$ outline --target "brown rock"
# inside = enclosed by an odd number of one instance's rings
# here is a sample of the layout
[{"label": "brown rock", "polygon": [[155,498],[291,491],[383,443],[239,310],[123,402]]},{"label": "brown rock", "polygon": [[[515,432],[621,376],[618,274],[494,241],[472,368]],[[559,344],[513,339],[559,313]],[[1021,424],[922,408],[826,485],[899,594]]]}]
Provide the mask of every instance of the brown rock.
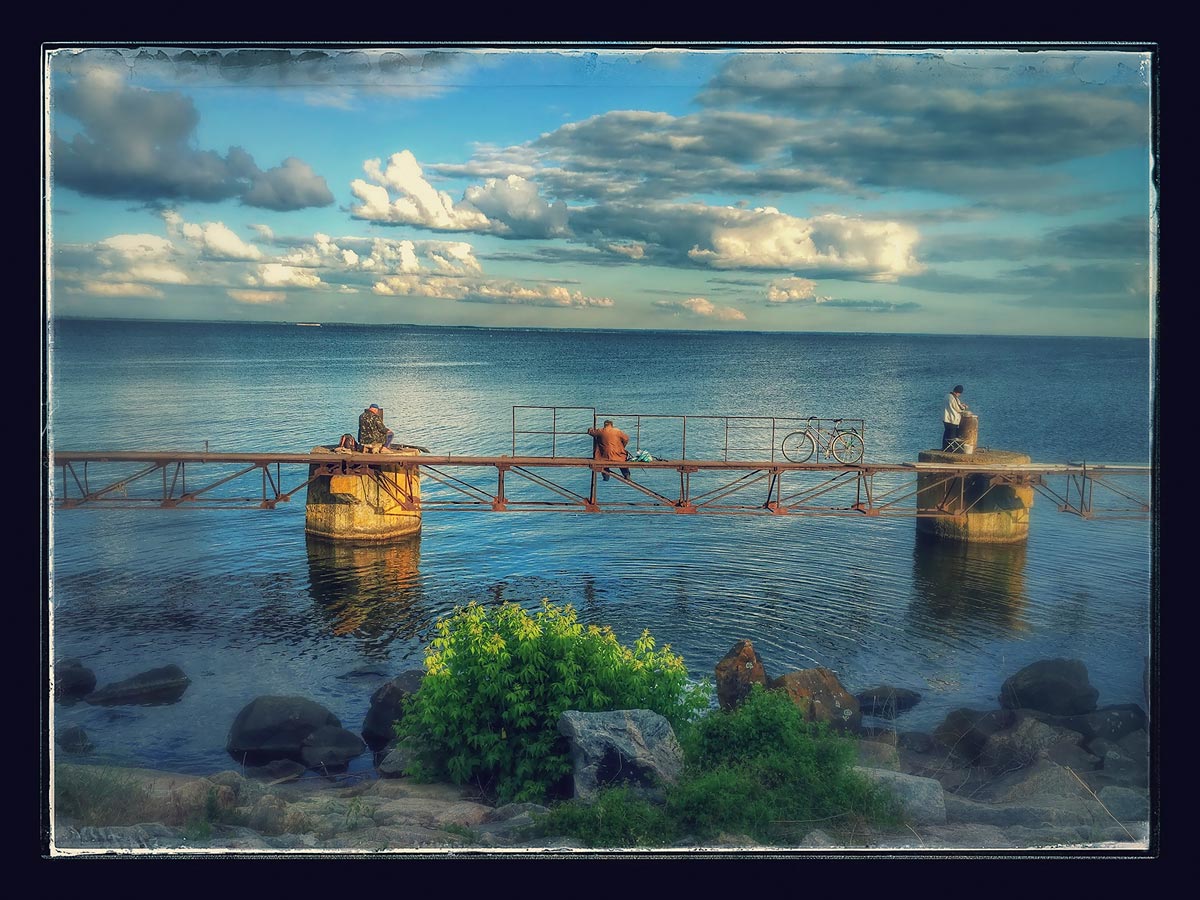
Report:
[{"label": "brown rock", "polygon": [[832,727],[842,730],[856,732],[861,728],[862,717],[858,701],[841,684],[831,670],[821,667],[788,673],[772,681],[767,685],[772,689],[785,691],[804,712],[806,720],[812,722],[826,722]]},{"label": "brown rock", "polygon": [[715,667],[716,690],[719,704],[722,709],[729,710],[740,704],[749,694],[753,683],[767,686],[768,678],[764,668],[749,640],[739,640]]}]

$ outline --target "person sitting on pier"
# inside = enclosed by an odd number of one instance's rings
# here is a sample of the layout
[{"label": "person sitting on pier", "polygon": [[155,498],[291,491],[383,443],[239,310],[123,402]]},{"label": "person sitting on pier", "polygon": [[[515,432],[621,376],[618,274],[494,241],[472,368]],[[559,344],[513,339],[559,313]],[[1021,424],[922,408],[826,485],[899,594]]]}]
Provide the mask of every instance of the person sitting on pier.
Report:
[{"label": "person sitting on pier", "polygon": [[960,399],[964,389],[961,384],[955,386],[947,396],[943,417],[944,426],[942,446],[943,451],[950,451],[952,442],[959,438],[962,414],[969,409],[968,405]]},{"label": "person sitting on pier", "polygon": [[[604,420],[602,429],[590,428],[587,433],[593,437],[593,458],[599,460],[626,461],[628,456],[626,448],[629,441],[629,436],[621,430],[615,427],[612,420]],[[620,472],[622,477],[628,480],[631,476],[629,468],[621,467]],[[609,481],[610,469],[603,469],[601,474],[604,481]]]},{"label": "person sitting on pier", "polygon": [[394,436],[393,432],[384,425],[382,406],[373,403],[363,411],[359,418],[358,442],[364,452],[378,452],[382,449],[389,449]]}]

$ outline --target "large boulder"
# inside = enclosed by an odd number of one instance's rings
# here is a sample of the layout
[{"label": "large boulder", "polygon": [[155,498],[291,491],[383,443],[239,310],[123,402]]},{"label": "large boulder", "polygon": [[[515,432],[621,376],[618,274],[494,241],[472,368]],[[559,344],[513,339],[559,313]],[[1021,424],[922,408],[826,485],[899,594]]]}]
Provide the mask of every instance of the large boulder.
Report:
[{"label": "large boulder", "polygon": [[150,670],[132,677],[106,686],[90,693],[85,698],[86,702],[93,705],[164,705],[178,702],[191,682],[179,666],[173,664]]},{"label": "large boulder", "polygon": [[769,689],[784,691],[803,712],[806,720],[810,722],[823,722],[839,730],[856,732],[860,729],[862,717],[858,701],[841,684],[834,673],[827,668],[820,667],[788,673],[770,682]]},{"label": "large boulder", "polygon": [[914,824],[944,824],[947,816],[944,790],[941,784],[935,779],[910,775],[890,770],[855,765],[855,771],[879,787],[891,793],[903,810],[906,818]]},{"label": "large boulder", "polygon": [[1003,683],[999,697],[1001,706],[1006,709],[1031,709],[1062,716],[1086,714],[1096,709],[1099,691],[1090,684],[1087,669],[1082,661],[1058,658],[1038,661],[1020,670]]},{"label": "large boulder", "polygon": [[418,690],[424,677],[423,670],[408,670],[379,687],[371,696],[369,709],[363,723],[361,734],[368,747],[373,750],[381,750],[395,738],[393,724],[402,717],[404,700]]},{"label": "large boulder", "polygon": [[226,749],[237,762],[251,766],[262,766],[274,760],[288,759],[303,763],[303,748],[305,739],[324,726],[342,727],[340,720],[327,709],[314,701],[298,696],[263,695],[250,702],[237,715],[229,732]]},{"label": "large boulder", "polygon": [[79,659],[72,658],[57,661],[54,666],[53,674],[54,682],[54,695],[56,699],[69,703],[90,693],[95,689],[97,678],[92,670],[84,666]]},{"label": "large boulder", "polygon": [[715,680],[718,702],[721,709],[729,710],[740,704],[749,694],[753,684],[767,686],[769,679],[750,641],[742,639],[738,641],[725,656],[715,666]]},{"label": "large boulder", "polygon": [[911,708],[921,701],[922,695],[918,692],[903,688],[899,688],[888,685],[880,685],[857,692],[855,696],[863,715],[894,719],[898,714]]},{"label": "large boulder", "polygon": [[962,708],[953,711],[934,729],[933,736],[957,758],[972,765],[980,758],[991,735],[1013,725],[1016,721],[1016,714],[1011,710],[998,710],[982,711]]},{"label": "large boulder", "polygon": [[653,799],[661,799],[661,785],[675,782],[682,768],[682,750],[668,721],[657,713],[645,709],[604,712],[565,711],[560,717],[557,731],[567,738],[573,763],[574,797],[585,800],[593,799],[601,787],[625,785]]},{"label": "large boulder", "polygon": [[94,748],[85,730],[80,725],[74,725],[63,729],[55,735],[55,744],[68,753],[83,754],[91,752]]},{"label": "large boulder", "polygon": [[340,772],[345,770],[350,762],[365,751],[366,746],[363,740],[356,734],[339,726],[324,725],[309,734],[303,741],[301,747],[301,761],[310,769],[324,773]]}]

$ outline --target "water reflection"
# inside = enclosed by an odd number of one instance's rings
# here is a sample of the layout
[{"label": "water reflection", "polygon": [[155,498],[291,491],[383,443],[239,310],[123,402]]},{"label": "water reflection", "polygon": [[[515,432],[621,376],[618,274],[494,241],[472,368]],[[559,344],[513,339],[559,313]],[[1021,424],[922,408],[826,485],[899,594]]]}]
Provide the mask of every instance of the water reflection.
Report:
[{"label": "water reflection", "polygon": [[331,541],[310,535],[306,539],[310,593],[333,634],[339,637],[352,636],[361,642],[363,651],[370,655],[382,655],[394,640],[415,640],[428,626],[432,616],[426,609],[419,577],[420,535],[399,542],[377,545]]},{"label": "water reflection", "polygon": [[910,606],[910,626],[923,635],[939,634],[950,637],[968,637],[981,634],[1000,636],[1027,630],[1030,626],[1024,614],[1028,601],[1025,587],[1026,543],[996,544],[949,541],[916,531],[913,555],[913,600]]}]

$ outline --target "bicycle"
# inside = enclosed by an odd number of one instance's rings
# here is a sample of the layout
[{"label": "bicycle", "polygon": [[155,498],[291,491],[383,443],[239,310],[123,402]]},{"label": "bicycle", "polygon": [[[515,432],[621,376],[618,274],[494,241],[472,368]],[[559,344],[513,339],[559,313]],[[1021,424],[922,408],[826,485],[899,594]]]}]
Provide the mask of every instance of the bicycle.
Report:
[{"label": "bicycle", "polygon": [[863,458],[865,447],[863,437],[856,428],[842,428],[843,419],[834,419],[832,429],[821,429],[818,417],[809,417],[805,430],[790,433],[783,438],[780,450],[787,461],[799,463],[807,462],[817,451],[844,464],[856,464]]}]

